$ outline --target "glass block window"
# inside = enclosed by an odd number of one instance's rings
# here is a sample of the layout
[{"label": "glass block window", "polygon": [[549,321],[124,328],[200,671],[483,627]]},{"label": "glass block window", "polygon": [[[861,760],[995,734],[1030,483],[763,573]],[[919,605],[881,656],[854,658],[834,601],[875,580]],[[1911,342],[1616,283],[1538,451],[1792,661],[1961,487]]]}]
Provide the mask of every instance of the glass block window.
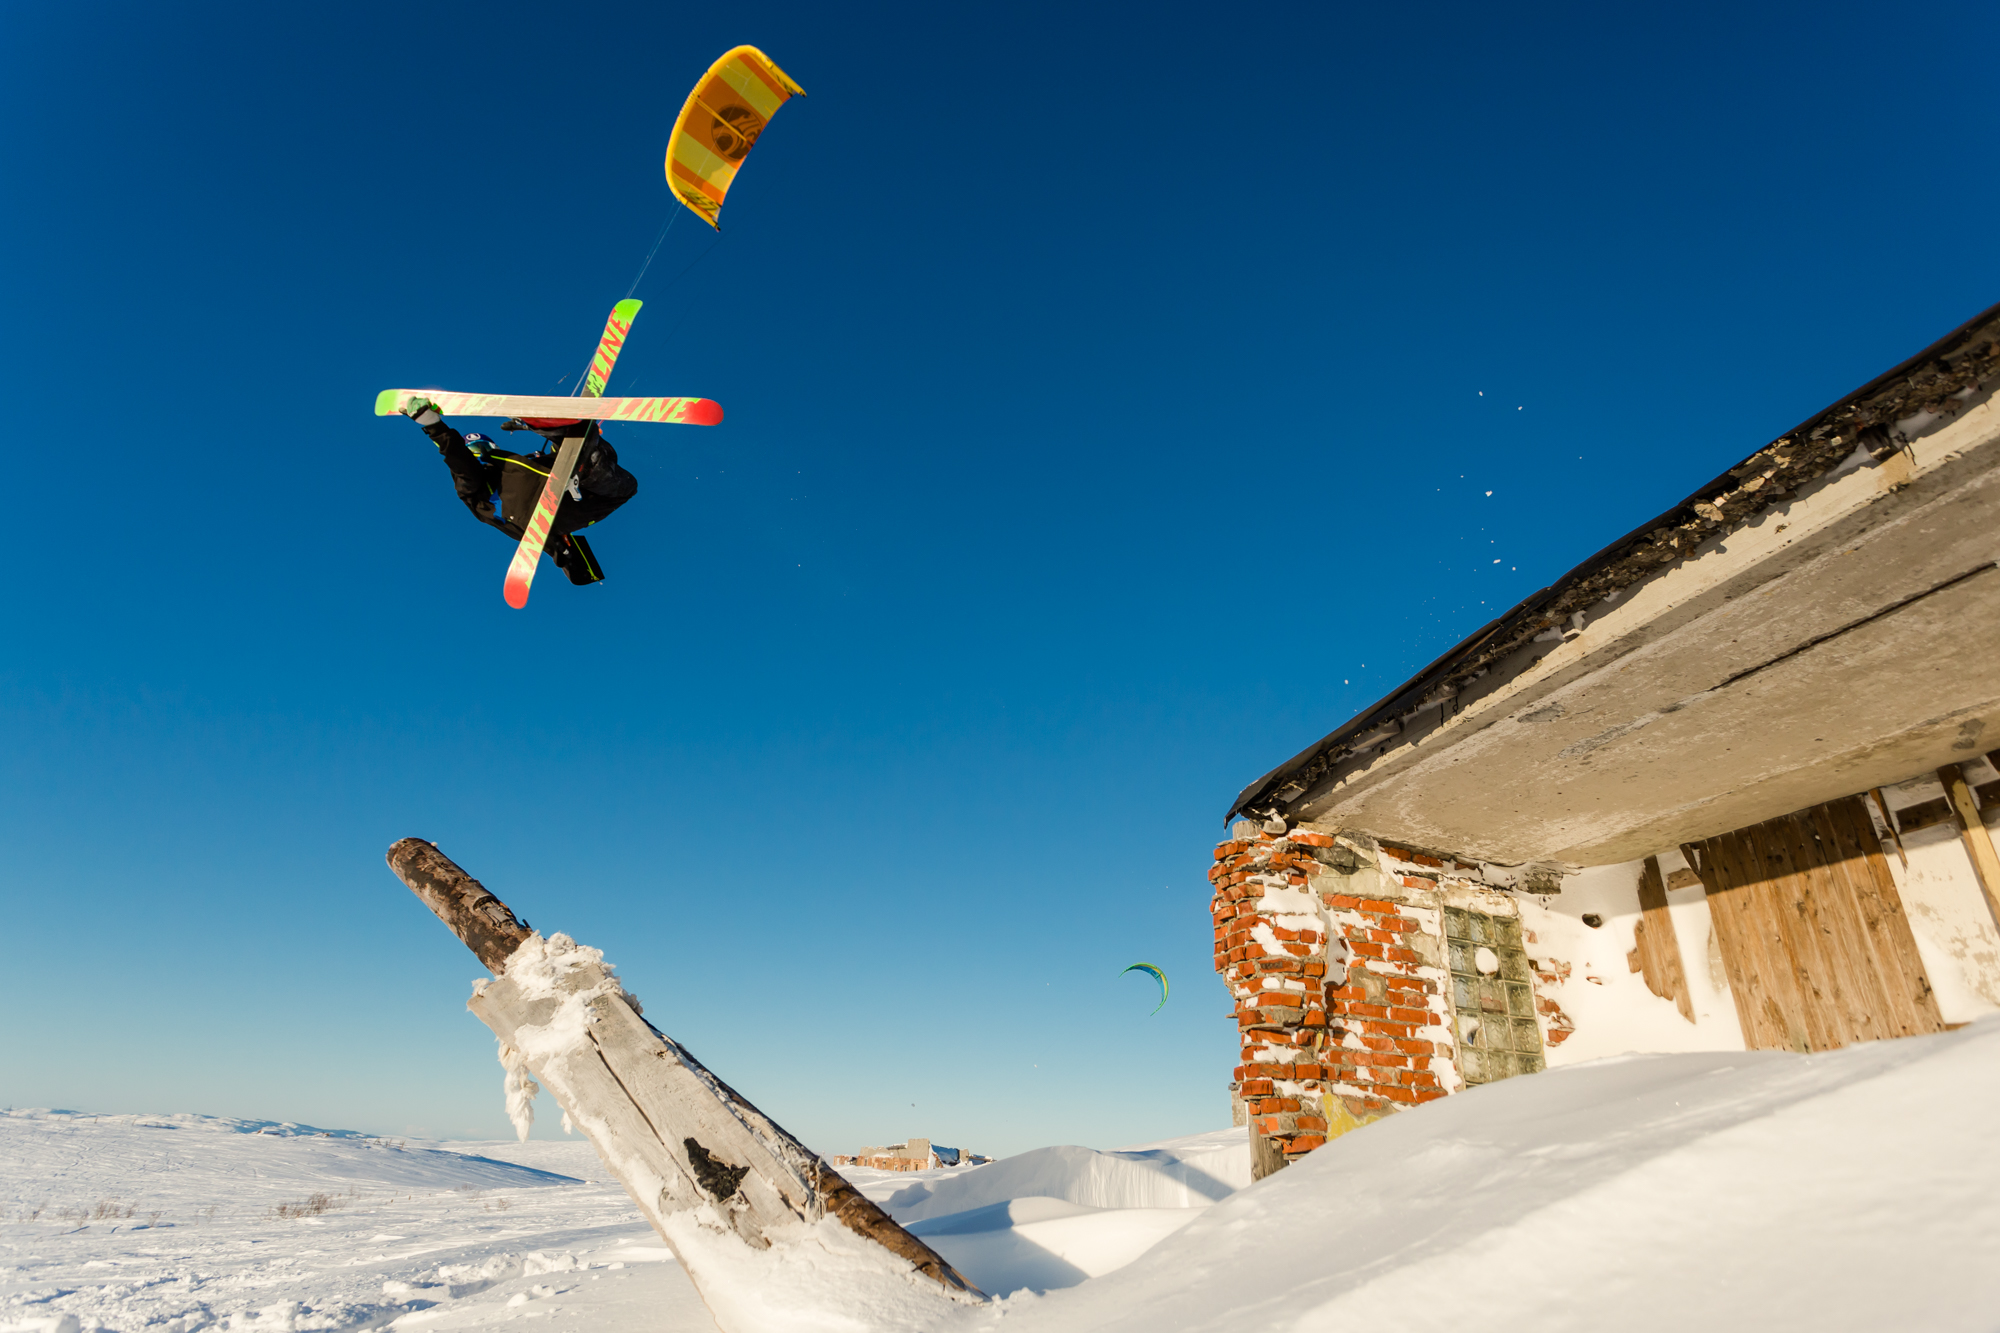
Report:
[{"label": "glass block window", "polygon": [[1455,1017],[1459,1068],[1468,1083],[1474,1085],[1541,1070],[1545,1064],[1519,919],[1491,916],[1463,908],[1446,908],[1443,914]]}]

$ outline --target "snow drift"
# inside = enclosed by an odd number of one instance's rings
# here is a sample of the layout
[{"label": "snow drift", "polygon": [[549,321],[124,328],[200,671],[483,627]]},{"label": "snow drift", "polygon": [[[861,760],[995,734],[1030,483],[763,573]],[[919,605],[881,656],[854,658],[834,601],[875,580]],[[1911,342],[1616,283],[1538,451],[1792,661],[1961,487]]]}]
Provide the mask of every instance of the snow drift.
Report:
[{"label": "snow drift", "polygon": [[850,1169],[855,1184],[990,1295],[1003,1296],[1024,1288],[1041,1291],[1073,1286],[1122,1267],[1197,1216],[1202,1208],[1250,1184],[1247,1133],[1238,1127],[1109,1152],[1071,1145],[1038,1149],[987,1165],[910,1173]]},{"label": "snow drift", "polygon": [[913,1183],[883,1196],[877,1183],[862,1188],[905,1225],[1019,1198],[1044,1197],[1096,1209],[1201,1208],[1251,1184],[1246,1131],[1234,1129],[1115,1151],[1101,1151],[1079,1146],[1060,1146],[1038,1149],[978,1167],[920,1174]]},{"label": "snow drift", "polygon": [[1007,1327],[1025,1333],[1079,1333],[1083,1330],[1460,1330],[1470,1321],[1487,1330],[1633,1329],[1993,1330],[2000,1318],[2000,1158],[1990,1151],[1992,1109],[2000,1103],[2000,1018],[1951,1033],[1879,1043],[1811,1056],[1772,1052],[1620,1057],[1484,1086],[1368,1126],[1218,1204],[1118,1273],[1061,1292],[1007,1303]]}]

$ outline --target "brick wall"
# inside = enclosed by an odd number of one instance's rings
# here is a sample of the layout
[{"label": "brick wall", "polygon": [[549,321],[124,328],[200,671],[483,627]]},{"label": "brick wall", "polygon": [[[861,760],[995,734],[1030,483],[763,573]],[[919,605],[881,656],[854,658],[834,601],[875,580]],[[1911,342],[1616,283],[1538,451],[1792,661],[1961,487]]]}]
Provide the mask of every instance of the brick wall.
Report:
[{"label": "brick wall", "polygon": [[1261,1178],[1350,1128],[1465,1087],[1455,1062],[1454,1013],[1445,955],[1443,908],[1451,905],[1503,916],[1518,914],[1511,901],[1483,881],[1485,867],[1389,846],[1352,832],[1241,821],[1213,855],[1214,964],[1234,999],[1242,1053],[1231,1087],[1252,1130],[1254,1174]]},{"label": "brick wall", "polygon": [[1218,846],[1210,876],[1214,884],[1215,965],[1231,991],[1241,1042],[1241,1060],[1231,1087],[1244,1104],[1253,1135],[1254,1172],[1260,1177],[1277,1165],[1326,1141],[1327,1123],[1320,1097],[1324,1087],[1319,1061],[1327,1044],[1327,954],[1324,924],[1309,882],[1320,866],[1313,856],[1315,834],[1296,839],[1260,832]]}]

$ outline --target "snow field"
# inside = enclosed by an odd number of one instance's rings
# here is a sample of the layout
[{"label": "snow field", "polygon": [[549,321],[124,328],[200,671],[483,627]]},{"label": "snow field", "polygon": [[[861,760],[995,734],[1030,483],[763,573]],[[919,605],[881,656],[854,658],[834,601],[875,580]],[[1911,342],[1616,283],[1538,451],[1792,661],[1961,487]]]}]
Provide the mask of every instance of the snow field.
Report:
[{"label": "snow field", "polygon": [[[1114,1152],[1049,1147],[981,1167],[904,1174],[854,1170],[850,1177],[998,1300],[945,1313],[931,1328],[1041,1333],[1392,1329],[1551,1333],[1613,1326],[1638,1332],[1925,1329],[1927,1333],[2000,1329],[2000,1156],[1989,1151],[1992,1108],[2000,1103],[2000,1016],[1951,1032],[1810,1056],[1740,1051],[1614,1057],[1484,1086],[1366,1126],[1251,1188],[1240,1129]],[[718,1326],[685,1275],[584,1143],[457,1145],[463,1153],[207,1117],[96,1117],[19,1111],[0,1115],[0,1333],[156,1333],[486,1329],[520,1323],[522,1333],[707,1333]],[[753,1283],[735,1282],[720,1307],[733,1333],[806,1327],[798,1307],[761,1306]],[[277,1209],[318,1193],[335,1206],[286,1219]]]},{"label": "snow field", "polygon": [[[82,1116],[59,1112],[0,1112],[0,1332],[85,1333],[90,1329],[176,1333],[210,1329],[263,1333],[376,1328],[465,1329],[528,1320],[548,1330],[714,1330],[714,1324],[685,1274],[583,1143],[459,1145],[470,1154],[285,1125],[197,1116]],[[317,1196],[326,1204],[281,1217],[279,1209]]]}]

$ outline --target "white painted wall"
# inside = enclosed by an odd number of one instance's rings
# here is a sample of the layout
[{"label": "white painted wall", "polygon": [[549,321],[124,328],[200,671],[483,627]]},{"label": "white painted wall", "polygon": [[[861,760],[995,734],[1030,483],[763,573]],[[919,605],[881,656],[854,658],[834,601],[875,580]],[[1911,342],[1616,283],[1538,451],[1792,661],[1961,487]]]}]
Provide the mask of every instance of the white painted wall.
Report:
[{"label": "white painted wall", "polygon": [[[2000,934],[1954,821],[1906,834],[1902,841],[1908,865],[1895,855],[1894,844],[1884,837],[1885,852],[1942,1015],[1950,1023],[1966,1022],[2000,1010]],[[1928,774],[1882,791],[1892,811],[1919,804],[1943,796],[1942,783]],[[1992,768],[1983,763],[1967,766],[1967,778],[1976,783],[1990,780]],[[1989,830],[2000,831],[2000,802],[1980,811]]]},{"label": "white painted wall", "polygon": [[[1545,1046],[1551,1068],[1626,1053],[1742,1050],[1743,1039],[1702,886],[1668,890],[1668,899],[1697,1021],[1688,1024],[1671,1002],[1654,995],[1626,962],[1641,915],[1637,895],[1642,861],[1589,868],[1565,877],[1560,895],[1518,895],[1524,928],[1534,937],[1527,950],[1542,972],[1555,971],[1548,959],[1569,963],[1569,976],[1554,985],[1537,981],[1537,992],[1556,1001],[1577,1027],[1561,1044]],[[1906,868],[1882,828],[1885,854],[1945,1022],[1962,1023],[2000,1010],[2000,934],[1954,823],[1943,823],[1905,837]],[[1925,775],[1884,791],[1892,810],[1919,804],[1943,794],[1936,777]],[[1663,877],[1688,867],[1677,849],[1658,853]],[[2000,834],[2000,802],[1981,811],[1990,829]],[[1967,768],[1975,783],[1993,776],[1983,764]],[[1603,921],[1593,929],[1582,918],[1593,913]],[[1545,1045],[1552,1034],[1544,1018]]]},{"label": "white painted wall", "polygon": [[[1634,928],[1641,918],[1637,894],[1642,861],[1618,865],[1593,867],[1565,878],[1561,894],[1522,898],[1522,924],[1537,940],[1528,950],[1530,957],[1569,962],[1570,976],[1553,986],[1538,982],[1539,992],[1557,1001],[1577,1027],[1561,1045],[1546,1047],[1549,1066],[1556,1067],[1614,1055],[1641,1052],[1729,1051],[1745,1049],[1727,980],[1709,966],[1711,917],[1701,888],[1669,891],[1669,904],[1697,1021],[1690,1024],[1672,1002],[1652,994],[1641,975],[1630,971],[1627,956],[1635,944]],[[1663,875],[1684,867],[1678,851],[1660,854]],[[1601,916],[1602,925],[1593,929],[1582,921],[1586,913]]]}]

